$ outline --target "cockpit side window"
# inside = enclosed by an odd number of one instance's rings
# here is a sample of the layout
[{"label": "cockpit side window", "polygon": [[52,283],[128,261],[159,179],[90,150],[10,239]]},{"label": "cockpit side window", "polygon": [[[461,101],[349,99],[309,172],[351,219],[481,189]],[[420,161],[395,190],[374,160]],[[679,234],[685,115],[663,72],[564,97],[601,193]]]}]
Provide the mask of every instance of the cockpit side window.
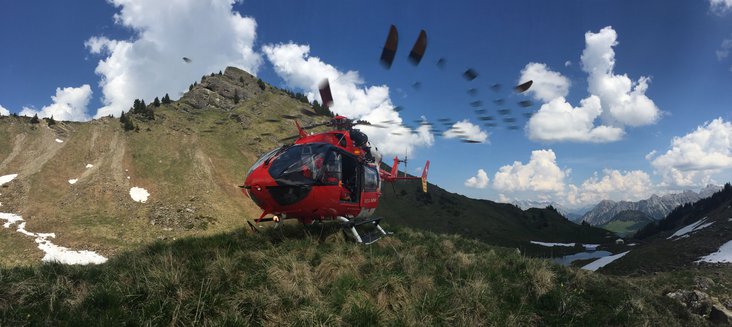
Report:
[{"label": "cockpit side window", "polygon": [[279,185],[308,185],[319,184],[323,181],[326,162],[332,146],[326,143],[313,143],[311,144],[295,145],[286,150],[276,158],[272,162],[269,172]]},{"label": "cockpit side window", "polygon": [[265,161],[268,159],[272,158],[281,148],[277,148],[261,156],[250,168],[247,172],[248,176],[252,171],[258,167]]},{"label": "cockpit side window", "polygon": [[377,171],[375,168],[366,166],[364,169],[364,192],[377,192],[379,185],[379,176]]}]

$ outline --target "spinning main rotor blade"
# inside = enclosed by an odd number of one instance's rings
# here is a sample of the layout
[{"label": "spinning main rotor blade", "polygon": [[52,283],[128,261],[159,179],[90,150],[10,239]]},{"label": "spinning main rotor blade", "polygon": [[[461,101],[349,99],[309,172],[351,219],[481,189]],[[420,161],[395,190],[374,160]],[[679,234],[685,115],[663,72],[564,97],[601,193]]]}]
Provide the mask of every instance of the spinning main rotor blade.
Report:
[{"label": "spinning main rotor blade", "polygon": [[523,83],[519,85],[514,88],[516,92],[521,93],[526,91],[532,86],[533,82],[533,80],[529,80],[528,82]]},{"label": "spinning main rotor blade", "polygon": [[190,58],[184,57],[183,56],[182,60],[187,63],[191,63],[192,61]]},{"label": "spinning main rotor blade", "polygon": [[524,100],[517,103],[522,107],[526,108],[531,106],[534,104],[529,100]]},{"label": "spinning main rotor blade", "polygon": [[421,30],[417,40],[414,45],[409,55],[409,59],[412,64],[417,65],[419,64],[421,60],[424,55],[427,45],[427,38],[425,30]]},{"label": "spinning main rotor blade", "polygon": [[463,75],[463,76],[466,80],[471,81],[478,77],[478,74],[474,69],[470,68],[464,72]]},{"label": "spinning main rotor blade", "polygon": [[328,109],[332,106],[333,102],[333,98],[329,84],[329,82],[327,78],[320,83],[319,88],[319,92],[321,96],[322,104],[324,108]]},{"label": "spinning main rotor blade", "polygon": [[446,59],[444,58],[439,58],[436,64],[439,67],[437,68],[443,69],[445,67],[446,63]]},{"label": "spinning main rotor blade", "polygon": [[393,25],[391,25],[380,59],[381,64],[386,68],[389,69],[393,62],[397,50],[398,42],[398,33],[396,27]]},{"label": "spinning main rotor blade", "polygon": [[286,115],[281,115],[282,118],[287,119],[294,120],[299,118],[302,116],[296,115],[292,115],[284,114]]}]

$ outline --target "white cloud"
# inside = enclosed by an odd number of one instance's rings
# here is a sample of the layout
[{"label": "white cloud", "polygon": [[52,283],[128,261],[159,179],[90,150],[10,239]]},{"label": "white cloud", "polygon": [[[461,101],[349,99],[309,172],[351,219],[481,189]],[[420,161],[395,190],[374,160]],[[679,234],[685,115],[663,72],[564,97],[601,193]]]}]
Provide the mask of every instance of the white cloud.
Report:
[{"label": "white cloud", "polygon": [[732,0],[709,0],[710,5],[710,9],[714,12],[721,15],[726,13],[732,10]]},{"label": "white cloud", "polygon": [[[545,64],[529,63],[521,72],[521,80],[528,79],[535,80],[530,91],[534,97],[545,103],[535,115],[528,122],[526,128],[530,138],[537,141],[611,142],[620,140],[625,133],[624,126],[641,126],[655,123],[660,117],[660,111],[651,99],[645,95],[650,78],[643,76],[634,82],[626,75],[616,75],[613,70],[615,65],[615,54],[613,47],[617,45],[617,34],[609,25],[597,33],[589,32],[585,34],[586,45],[581,57],[582,68],[588,75],[588,97],[581,101],[580,106],[576,108],[565,100],[568,93],[569,80],[557,72],[549,70]],[[595,120],[602,121],[596,125]]]},{"label": "white cloud", "polygon": [[682,137],[674,137],[671,143],[671,148],[665,153],[657,157],[651,161],[652,166],[661,174],[665,183],[677,186],[700,186],[710,181],[712,175],[718,171],[732,168],[732,122],[726,122],[720,117],[699,127],[694,131]]},{"label": "white cloud", "polygon": [[586,142],[610,142],[620,140],[624,133],[623,129],[616,127],[602,125],[594,127],[594,121],[602,112],[599,98],[593,95],[581,101],[579,107],[574,108],[562,97],[557,98],[541,106],[538,112],[532,116],[527,125],[529,139],[541,141],[563,141]]},{"label": "white cloud", "polygon": [[41,118],[53,116],[55,120],[76,121],[82,121],[90,119],[86,113],[87,106],[91,97],[92,93],[90,86],[85,84],[78,88],[70,87],[56,89],[56,94],[51,97],[53,103],[38,110],[26,107],[24,107],[18,115],[31,116],[36,114]]},{"label": "white cloud", "polygon": [[487,187],[489,183],[489,178],[487,174],[483,169],[479,169],[476,176],[471,177],[464,182],[464,185],[468,187],[483,189]]},{"label": "white cloud", "polygon": [[569,79],[557,72],[552,71],[544,64],[531,62],[525,66],[521,73],[520,81],[524,81],[533,80],[533,83],[528,92],[532,94],[536,99],[544,102],[548,102],[559,97],[566,97],[569,91],[570,82]]},{"label": "white cloud", "polygon": [[716,51],[717,58],[721,61],[725,59],[729,56],[730,50],[732,50],[732,36],[731,38],[725,39],[721,42],[720,49]]},{"label": "white cloud", "polygon": [[[102,90],[104,107],[99,108],[95,116],[117,115],[129,109],[134,98],[150,100],[166,93],[174,97],[181,91],[186,90],[189,84],[207,73],[223,70],[227,66],[237,66],[255,74],[261,63],[261,56],[252,49],[256,34],[256,21],[232,11],[233,0],[212,0],[208,1],[180,0],[173,4],[165,1],[121,0],[109,0],[120,11],[114,15],[115,22],[135,31],[133,40],[111,40],[102,36],[91,37],[85,44],[91,53],[107,56],[98,63],[95,72],[101,76],[100,86]],[[183,62],[182,57],[192,58],[192,63]]]},{"label": "white cloud", "polygon": [[9,110],[5,108],[1,105],[0,106],[0,116],[3,115],[7,116],[11,114],[10,113]]},{"label": "white cloud", "polygon": [[537,150],[533,151],[529,162],[525,165],[518,161],[516,161],[511,165],[502,166],[495,175],[493,184],[494,188],[500,191],[525,191],[548,192],[559,192],[563,191],[565,186],[564,181],[569,172],[561,170],[556,162],[556,156],[552,149],[547,150]]},{"label": "white cloud", "polygon": [[585,36],[586,47],[581,57],[583,71],[588,72],[588,90],[591,94],[596,95],[600,98],[605,115],[603,119],[607,122],[631,126],[641,126],[655,123],[660,118],[660,111],[651,99],[645,95],[650,79],[644,76],[640,77],[638,81],[634,82],[626,75],[616,75],[613,71],[615,63],[615,54],[613,47],[617,45],[617,33],[609,26],[604,28],[597,33],[587,32]]},{"label": "white cloud", "polygon": [[628,171],[624,171],[605,169],[601,178],[596,173],[585,181],[578,187],[574,185],[569,185],[569,192],[567,192],[566,203],[571,206],[583,206],[596,203],[605,199],[615,200],[636,201],[647,198],[651,195],[654,187],[648,174],[640,170]]},{"label": "white cloud", "polygon": [[342,72],[335,67],[322,61],[318,57],[310,56],[310,49],[308,45],[302,45],[291,43],[283,44],[265,45],[262,49],[267,58],[273,65],[275,71],[285,82],[290,87],[303,90],[309,100],[317,100],[322,103],[318,90],[318,86],[326,77],[329,81],[334,101],[331,110],[336,113],[355,119],[364,119],[373,123],[393,121],[384,129],[367,126],[358,127],[369,135],[370,142],[386,155],[404,154],[405,149],[409,155],[418,146],[431,146],[434,142],[434,137],[430,132],[429,125],[423,125],[413,130],[400,125],[402,120],[398,112],[394,111],[394,106],[390,98],[388,86],[363,86],[364,82],[356,71]]},{"label": "white cloud", "polygon": [[477,141],[481,143],[487,143],[489,135],[478,126],[471,123],[466,119],[461,121],[457,122],[449,129],[443,133],[443,137],[448,138],[459,138],[468,140]]}]

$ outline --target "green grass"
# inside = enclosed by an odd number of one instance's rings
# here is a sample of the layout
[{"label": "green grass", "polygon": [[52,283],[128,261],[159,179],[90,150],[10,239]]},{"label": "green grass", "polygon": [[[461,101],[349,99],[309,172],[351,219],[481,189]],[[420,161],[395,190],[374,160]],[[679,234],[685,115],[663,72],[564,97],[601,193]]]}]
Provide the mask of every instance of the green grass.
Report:
[{"label": "green grass", "polygon": [[634,221],[625,221],[615,220],[599,227],[613,232],[621,236],[629,235],[634,233],[650,222],[651,221],[640,221],[642,222]]},{"label": "green grass", "polygon": [[549,325],[579,326],[600,325],[697,325],[701,322],[688,315],[681,306],[652,289],[618,278],[562,267],[542,260],[523,257],[514,250],[488,246],[483,243],[454,236],[439,236],[431,233],[397,229],[395,234],[368,247],[346,242],[335,223],[322,228],[294,225],[252,236],[241,231],[169,242],[158,242],[143,249],[116,256],[104,265],[87,267],[50,264],[39,266],[0,269],[0,325],[191,325],[400,326]]}]

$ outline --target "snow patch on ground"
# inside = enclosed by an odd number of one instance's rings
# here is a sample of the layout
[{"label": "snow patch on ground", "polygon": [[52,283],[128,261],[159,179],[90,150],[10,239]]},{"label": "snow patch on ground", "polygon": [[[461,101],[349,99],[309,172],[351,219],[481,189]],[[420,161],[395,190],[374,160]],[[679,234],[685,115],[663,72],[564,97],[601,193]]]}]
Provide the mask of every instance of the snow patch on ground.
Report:
[{"label": "snow patch on ground", "polygon": [[631,251],[626,251],[621,253],[609,256],[603,257],[592,262],[582,267],[582,269],[593,271],[595,271],[620,258],[627,254],[627,253]]},{"label": "snow patch on ground", "polygon": [[54,140],[58,143],[63,143],[64,141],[60,139],[59,140],[58,138]]},{"label": "snow patch on ground", "polygon": [[530,241],[530,243],[539,245],[543,246],[548,247],[558,246],[571,247],[575,246],[575,243],[553,243],[534,241]]},{"label": "snow patch on ground", "polygon": [[586,250],[591,251],[596,251],[600,244],[582,244],[585,249]]},{"label": "snow patch on ground", "polygon": [[720,263],[732,263],[732,241],[728,241],[728,242],[722,245],[717,252],[715,252],[703,257],[696,261],[697,263],[701,262]]},{"label": "snow patch on ground", "polygon": [[79,180],[77,179],[70,179],[69,178],[68,183],[73,185],[74,184]]},{"label": "snow patch on ground", "polygon": [[17,174],[12,174],[8,175],[0,176],[0,186],[7,183],[11,181],[19,175]]},{"label": "snow patch on ground", "polygon": [[92,168],[94,166],[92,164],[88,164],[84,167],[88,168]]},{"label": "snow patch on ground", "polygon": [[36,233],[30,232],[25,229],[26,223],[21,216],[13,214],[0,212],[0,218],[7,222],[2,226],[9,229],[11,225],[18,223],[16,231],[30,237],[34,237],[39,249],[41,249],[45,254],[41,261],[46,262],[57,262],[63,264],[79,264],[83,265],[90,264],[100,264],[106,262],[107,258],[92,251],[83,250],[79,251],[73,250],[53,244],[49,239],[56,237],[55,233]]},{"label": "snow patch on ground", "polygon": [[706,216],[698,221],[688,225],[680,229],[666,239],[678,238],[676,239],[682,238],[682,236],[688,237],[689,233],[697,231],[707,227],[713,224],[715,222],[703,223],[707,218]]},{"label": "snow patch on ground", "polygon": [[137,187],[132,187],[129,192],[130,195],[133,200],[137,202],[145,203],[148,199],[149,195],[148,191],[143,188]]}]

